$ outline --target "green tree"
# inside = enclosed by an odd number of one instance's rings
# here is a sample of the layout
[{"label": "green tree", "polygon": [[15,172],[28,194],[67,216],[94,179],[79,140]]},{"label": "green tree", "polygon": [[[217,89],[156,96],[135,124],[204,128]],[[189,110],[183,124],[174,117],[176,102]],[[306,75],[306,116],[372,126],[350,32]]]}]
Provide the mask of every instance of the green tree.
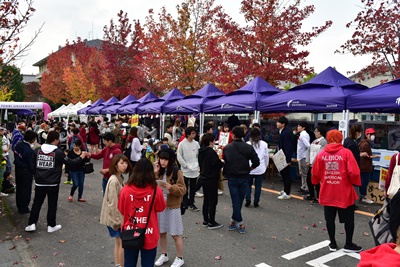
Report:
[{"label": "green tree", "polygon": [[13,94],[11,98],[11,101],[24,101],[25,97],[24,87],[22,83],[23,77],[21,73],[20,74],[20,69],[14,66],[10,65],[4,65],[1,67],[0,76],[0,89],[5,90],[8,92],[12,90]]}]

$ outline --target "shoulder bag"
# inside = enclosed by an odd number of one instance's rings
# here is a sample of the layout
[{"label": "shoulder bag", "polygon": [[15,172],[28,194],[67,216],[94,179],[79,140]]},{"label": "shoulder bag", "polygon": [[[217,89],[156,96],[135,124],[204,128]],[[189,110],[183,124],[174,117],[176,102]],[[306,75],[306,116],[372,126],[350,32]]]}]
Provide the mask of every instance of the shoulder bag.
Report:
[{"label": "shoulder bag", "polygon": [[133,227],[136,229],[122,230],[122,233],[121,231],[122,246],[124,249],[139,250],[143,248],[145,239],[145,234],[148,224],[156,195],[156,192],[157,186],[155,186],[152,200],[147,218],[146,222],[146,226],[144,228],[140,228],[136,227],[137,224],[136,217],[135,217],[137,209],[135,209],[135,212],[131,218],[133,218]]},{"label": "shoulder bag", "polygon": [[392,173],[390,185],[387,192],[387,195],[391,198],[395,195],[400,188],[400,165],[398,165],[398,160],[399,152],[396,156],[396,164],[393,170],[393,173]]},{"label": "shoulder bag", "polygon": [[393,242],[393,238],[390,231],[389,223],[390,215],[388,209],[390,205],[388,199],[386,198],[382,207],[382,208],[377,211],[375,215],[369,222],[369,226],[376,246],[386,243]]}]

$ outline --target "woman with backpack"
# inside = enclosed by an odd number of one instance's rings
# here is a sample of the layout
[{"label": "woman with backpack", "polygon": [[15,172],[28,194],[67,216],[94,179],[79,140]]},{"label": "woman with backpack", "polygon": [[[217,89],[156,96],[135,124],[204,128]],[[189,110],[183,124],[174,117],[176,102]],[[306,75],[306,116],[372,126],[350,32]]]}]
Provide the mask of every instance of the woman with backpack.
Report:
[{"label": "woman with backpack", "polygon": [[[162,253],[155,263],[155,266],[161,266],[170,260],[167,254],[167,232],[171,235],[174,240],[176,249],[176,258],[171,266],[175,267],[179,267],[184,264],[183,255],[183,240],[182,242],[183,228],[181,209],[180,209],[183,197],[187,193],[182,171],[177,169],[175,162],[176,157],[175,153],[172,149],[168,148],[159,151],[158,155],[159,159],[155,164],[155,178],[163,189],[165,199],[167,208],[159,214],[160,244]],[[177,177],[174,177],[174,173],[177,173]]]}]

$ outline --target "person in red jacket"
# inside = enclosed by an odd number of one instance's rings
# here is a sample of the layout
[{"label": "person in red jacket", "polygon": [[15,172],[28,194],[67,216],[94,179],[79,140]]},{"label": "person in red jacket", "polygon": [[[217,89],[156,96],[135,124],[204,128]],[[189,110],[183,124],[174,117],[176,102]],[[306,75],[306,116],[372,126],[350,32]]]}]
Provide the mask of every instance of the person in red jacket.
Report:
[{"label": "person in red jacket", "polygon": [[[118,209],[123,216],[122,231],[134,228],[145,228],[147,220],[147,225],[144,243],[144,248],[137,250],[124,248],[124,258],[125,266],[137,266],[139,250],[141,254],[141,266],[154,266],[158,243],[160,235],[159,230],[157,213],[162,211],[166,208],[166,204],[163,193],[160,187],[157,187],[154,196],[154,189],[157,185],[152,163],[147,158],[141,158],[136,164],[133,171],[126,184],[121,191],[118,203]],[[150,208],[153,199],[155,197],[152,210]]]},{"label": "person in red jacket", "polygon": [[388,243],[377,246],[366,251],[360,253],[361,258],[359,263],[356,267],[400,267],[400,227],[397,231],[397,240],[396,244],[394,243]]},{"label": "person in red jacket", "polygon": [[361,185],[360,171],[357,163],[351,151],[343,147],[342,143],[343,137],[342,133],[337,130],[330,130],[327,135],[328,144],[317,156],[312,169],[312,182],[314,186],[320,184],[320,196],[319,201],[320,205],[324,206],[324,214],[328,233],[330,241],[329,247],[330,251],[337,251],[338,248],[335,237],[335,222],[336,214],[339,214],[339,222],[344,224],[346,235],[346,243],[344,247],[344,252],[360,252],[362,248],[353,243],[355,201],[358,197],[353,185],[357,186]]},{"label": "person in red jacket", "polygon": [[103,142],[105,146],[104,150],[103,148],[99,153],[88,153],[88,157],[95,159],[99,159],[103,158],[103,166],[100,172],[103,176],[102,186],[103,190],[103,196],[105,191],[108,180],[111,175],[109,171],[110,164],[114,155],[121,154],[122,154],[121,145],[115,143],[115,136],[110,132],[108,132],[104,134],[103,138]]},{"label": "person in red jacket", "polygon": [[79,135],[81,136],[84,143],[86,150],[85,148],[86,152],[88,150],[87,143],[88,133],[87,128],[87,124],[85,122],[81,122],[80,124],[79,131]]},{"label": "person in red jacket", "polygon": [[99,151],[100,132],[98,128],[97,123],[93,121],[94,122],[90,122],[89,125],[88,139],[87,141],[89,145],[90,151],[95,152],[93,153],[98,153]]}]

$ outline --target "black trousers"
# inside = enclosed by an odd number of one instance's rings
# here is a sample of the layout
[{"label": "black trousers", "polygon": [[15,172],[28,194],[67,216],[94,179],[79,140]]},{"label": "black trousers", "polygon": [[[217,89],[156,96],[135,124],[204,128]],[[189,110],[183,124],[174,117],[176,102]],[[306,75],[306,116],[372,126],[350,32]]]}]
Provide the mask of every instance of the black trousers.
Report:
[{"label": "black trousers", "polygon": [[291,189],[291,179],[290,175],[291,165],[287,166],[287,167],[280,171],[281,176],[282,176],[284,187],[284,192],[288,195],[290,195]]},{"label": "black trousers", "polygon": [[192,178],[184,177],[184,179],[186,187],[186,193],[183,198],[184,205],[186,208],[194,204],[195,203],[194,199],[195,199],[196,186],[197,182],[197,178]]},{"label": "black trousers", "polygon": [[35,196],[28,223],[29,226],[34,223],[36,224],[38,220],[42,204],[47,196],[48,201],[47,224],[52,227],[56,226],[56,216],[58,199],[59,191],[59,185],[55,186],[35,186]]},{"label": "black trousers", "polygon": [[204,179],[203,178],[202,183],[204,198],[202,210],[203,218],[204,222],[207,222],[212,224],[215,223],[216,205],[217,207],[218,201],[218,179]]},{"label": "black trousers", "polygon": [[15,175],[16,189],[17,187],[16,194],[16,205],[19,213],[25,213],[29,211],[29,206],[28,208],[31,198],[33,176],[32,172],[27,168],[15,168]]},{"label": "black trousers", "polygon": [[307,174],[307,184],[309,191],[309,193],[310,197],[314,198],[318,198],[319,196],[320,184],[319,184],[314,187],[314,184],[313,186],[311,178],[312,174],[312,168],[310,165],[310,167]]}]

